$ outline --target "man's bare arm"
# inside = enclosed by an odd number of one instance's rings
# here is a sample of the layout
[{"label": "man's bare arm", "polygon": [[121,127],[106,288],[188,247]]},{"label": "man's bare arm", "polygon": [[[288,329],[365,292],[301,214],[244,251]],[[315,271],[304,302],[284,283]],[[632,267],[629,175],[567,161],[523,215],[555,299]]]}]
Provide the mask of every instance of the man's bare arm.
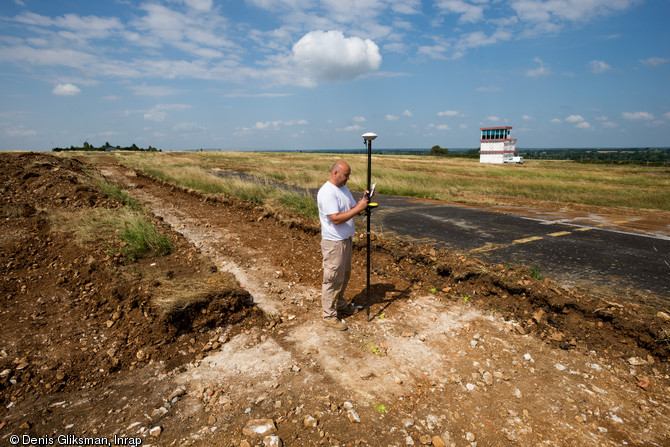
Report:
[{"label": "man's bare arm", "polygon": [[328,216],[334,225],[339,225],[345,223],[357,215],[361,211],[366,210],[369,200],[367,190],[363,197],[354,207],[347,211],[342,213],[337,213],[329,215]]}]

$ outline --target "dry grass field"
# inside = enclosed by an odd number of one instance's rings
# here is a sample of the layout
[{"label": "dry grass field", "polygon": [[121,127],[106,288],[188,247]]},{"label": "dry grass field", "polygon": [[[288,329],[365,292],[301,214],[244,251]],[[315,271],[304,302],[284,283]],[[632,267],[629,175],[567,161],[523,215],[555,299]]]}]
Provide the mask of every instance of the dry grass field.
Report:
[{"label": "dry grass field", "polygon": [[[556,206],[587,205],[645,210],[670,211],[670,169],[661,167],[602,165],[583,165],[567,161],[530,161],[522,165],[498,165],[480,164],[477,160],[412,156],[379,155],[372,158],[373,178],[379,193],[442,200],[468,204],[519,205],[527,201],[554,202]],[[275,194],[262,187],[262,183],[215,176],[216,171],[231,171],[242,172],[265,182],[267,186],[275,182],[306,188],[318,188],[323,182],[331,165],[340,158],[346,159],[352,167],[352,175],[348,185],[353,192],[365,189],[366,180],[367,156],[359,154],[338,154],[219,152],[126,153],[114,154],[125,165],[202,192],[230,194],[260,203],[270,200],[283,201]]]}]

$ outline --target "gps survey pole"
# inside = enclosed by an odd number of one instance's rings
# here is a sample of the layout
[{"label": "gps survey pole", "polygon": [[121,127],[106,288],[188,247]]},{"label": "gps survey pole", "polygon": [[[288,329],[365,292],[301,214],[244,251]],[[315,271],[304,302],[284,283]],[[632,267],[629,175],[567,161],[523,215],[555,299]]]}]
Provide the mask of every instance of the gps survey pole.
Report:
[{"label": "gps survey pole", "polygon": [[[366,210],[367,222],[367,229],[366,233],[367,239],[367,280],[366,284],[367,306],[367,319],[370,320],[370,307],[371,301],[370,278],[371,261],[370,254],[370,228],[371,210],[373,206],[368,201],[368,206]],[[371,190],[371,142],[378,136],[375,134],[370,132],[362,135],[364,141],[367,145],[367,190],[369,194]]]}]

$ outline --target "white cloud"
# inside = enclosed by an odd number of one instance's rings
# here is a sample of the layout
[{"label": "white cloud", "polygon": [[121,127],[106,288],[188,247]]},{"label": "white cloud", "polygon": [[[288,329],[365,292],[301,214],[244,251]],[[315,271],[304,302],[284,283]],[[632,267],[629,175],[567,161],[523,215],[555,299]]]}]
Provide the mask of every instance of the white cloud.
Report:
[{"label": "white cloud", "polygon": [[57,35],[68,40],[73,40],[84,41],[90,39],[101,39],[123,30],[123,26],[117,17],[108,18],[93,16],[87,16],[83,17],[75,14],[66,14],[60,17],[52,18],[29,12],[25,12],[14,18],[16,22],[32,26],[36,26],[47,29],[50,28],[61,28],[62,30]]},{"label": "white cloud", "polygon": [[460,14],[459,23],[474,23],[483,20],[483,7],[471,4],[461,0],[440,0],[436,2],[436,6],[446,14],[451,13]]},{"label": "white cloud", "polygon": [[13,137],[26,137],[38,135],[36,131],[32,129],[27,129],[23,126],[17,126],[19,127],[8,128],[3,130],[6,136]]},{"label": "white cloud", "polygon": [[357,116],[352,118],[352,121],[355,122],[361,123],[366,122],[366,118],[365,117]]},{"label": "white cloud", "polygon": [[385,120],[390,121],[396,121],[400,118],[398,116],[392,115],[386,115],[385,118]]},{"label": "white cloud", "polygon": [[670,112],[667,112],[663,114],[664,118],[670,120]]},{"label": "white cloud", "polygon": [[406,44],[399,42],[395,42],[393,43],[388,43],[383,45],[383,48],[386,53],[390,52],[402,54],[406,53],[408,47]]},{"label": "white cloud", "polygon": [[184,0],[184,3],[188,5],[190,7],[198,11],[205,12],[212,10],[213,2],[212,0]]},{"label": "white cloud", "polygon": [[528,115],[523,115],[521,118],[526,121],[531,121],[535,119],[532,116]]},{"label": "white cloud", "polygon": [[393,11],[403,14],[421,14],[421,0],[390,0],[390,4]]},{"label": "white cloud", "polygon": [[510,40],[513,36],[513,34],[504,28],[494,31],[490,36],[481,31],[476,31],[464,34],[461,36],[455,46],[458,52],[463,52],[468,49],[472,48],[476,48],[484,46],[492,45],[501,41],[505,41]]},{"label": "white cloud", "polygon": [[625,112],[621,114],[623,118],[629,120],[645,120],[650,121],[655,119],[654,115],[650,113],[646,112]]},{"label": "white cloud", "polygon": [[592,73],[599,74],[613,69],[611,66],[605,62],[600,60],[593,60],[588,63],[588,65]]},{"label": "white cloud", "polygon": [[148,121],[161,122],[165,121],[167,117],[167,112],[163,110],[152,109],[144,113],[143,118]]},{"label": "white cloud", "polygon": [[524,0],[512,0],[509,5],[517,14],[522,21],[535,22],[558,23],[568,21],[586,22],[594,18],[614,12],[624,10],[640,1],[638,0],[558,0],[546,1]]},{"label": "white cloud", "polygon": [[441,60],[445,60],[448,58],[445,54],[449,49],[448,45],[437,44],[430,46],[425,45],[418,48],[417,53],[420,55],[426,56],[432,59]]},{"label": "white cloud", "polygon": [[282,123],[286,126],[303,126],[308,125],[310,124],[308,120],[303,119],[299,119],[297,120],[285,121]]},{"label": "white cloud", "polygon": [[602,127],[605,128],[614,128],[618,127],[616,123],[611,122],[607,116],[596,116],[595,119],[600,122]]},{"label": "white cloud", "polygon": [[275,120],[277,121],[256,122],[253,128],[257,130],[269,130],[278,131],[282,122],[281,120]]},{"label": "white cloud", "polygon": [[500,87],[491,85],[491,86],[482,87],[478,87],[474,90],[477,92],[498,92],[503,90]]},{"label": "white cloud", "polygon": [[192,122],[181,122],[176,124],[172,129],[176,132],[205,132],[206,128],[198,123]]},{"label": "white cloud", "polygon": [[293,59],[297,66],[305,71],[310,84],[314,86],[317,80],[338,81],[350,80],[362,75],[378,70],[382,60],[378,46],[370,39],[362,39],[358,37],[345,37],[341,31],[311,31],[304,36],[292,47]]},{"label": "white cloud", "polygon": [[451,130],[449,126],[447,124],[443,124],[437,125],[432,123],[427,126],[427,129],[435,129],[443,131],[446,131]]},{"label": "white cloud", "polygon": [[133,86],[129,87],[136,95],[145,96],[152,96],[159,97],[172,95],[177,94],[182,92],[182,90],[176,89],[171,87],[163,86],[148,86],[144,84],[140,86]]},{"label": "white cloud", "polygon": [[74,96],[80,94],[81,90],[76,86],[67,82],[66,84],[59,84],[52,89],[52,94],[60,96]]},{"label": "white cloud", "polygon": [[585,118],[583,116],[579,115],[571,115],[565,118],[565,122],[576,123],[584,122],[585,120]]},{"label": "white cloud", "polygon": [[406,117],[412,117],[413,115],[410,110],[406,109],[407,110],[403,111],[402,115]]},{"label": "white cloud", "polygon": [[582,115],[571,115],[565,118],[565,122],[572,123],[573,125],[574,123],[576,128],[585,129],[592,129],[592,127],[590,123],[588,123]]},{"label": "white cloud", "polygon": [[250,93],[230,93],[223,96],[230,98],[279,98],[291,96],[293,95],[289,93],[260,93],[256,94]]},{"label": "white cloud", "polygon": [[61,36],[77,40],[102,39],[123,30],[123,26],[117,17],[108,18],[93,16],[82,17],[74,14],[67,14],[54,20],[54,25],[70,30],[69,34],[60,33]]},{"label": "white cloud", "polygon": [[186,110],[191,108],[191,106],[186,104],[158,104],[152,108],[148,110],[127,110],[124,112],[124,116],[127,116],[135,114],[142,114],[144,119],[149,121],[160,122],[167,120],[169,110],[170,111],[177,111]]},{"label": "white cloud", "polygon": [[526,76],[531,77],[543,76],[551,74],[551,71],[539,57],[536,57],[533,61],[539,64],[539,68],[531,69],[526,71]]},{"label": "white cloud", "polygon": [[445,110],[447,111],[442,111],[437,114],[440,117],[451,117],[462,116],[460,112],[459,111],[451,110]]},{"label": "white cloud", "polygon": [[140,9],[147,13],[132,23],[138,34],[130,36],[133,42],[139,45],[159,48],[166,45],[172,46],[182,51],[209,58],[222,56],[221,49],[236,49],[235,45],[227,38],[228,23],[225,18],[217,14],[213,14],[206,10],[206,2],[194,1],[189,1],[189,6],[195,6],[192,13],[183,13],[155,3],[147,3],[141,4]]},{"label": "white cloud", "polygon": [[60,65],[80,69],[95,63],[98,58],[85,52],[66,48],[58,48],[38,49],[25,45],[15,45],[13,46],[0,47],[0,61],[4,61],[20,63],[28,63],[36,65]]},{"label": "white cloud", "polygon": [[554,123],[560,123],[563,121],[557,118],[555,118],[553,119],[549,122]]},{"label": "white cloud", "polygon": [[490,116],[486,118],[486,121],[494,123],[501,121],[501,119],[499,117],[495,116]]},{"label": "white cloud", "polygon": [[666,63],[670,62],[670,59],[666,58],[655,57],[651,57],[651,58],[640,60],[641,63],[646,66],[651,68],[655,68]]},{"label": "white cloud", "polygon": [[637,121],[642,120],[646,121],[650,121],[654,119],[654,115],[648,112],[624,112],[620,115],[622,116],[628,120]]},{"label": "white cloud", "polygon": [[255,131],[279,131],[285,127],[300,126],[309,125],[309,121],[302,119],[297,120],[285,121],[282,120],[266,121],[263,122],[261,121],[256,122],[253,126],[249,127],[238,128],[234,135],[237,136],[244,136],[252,133]]}]

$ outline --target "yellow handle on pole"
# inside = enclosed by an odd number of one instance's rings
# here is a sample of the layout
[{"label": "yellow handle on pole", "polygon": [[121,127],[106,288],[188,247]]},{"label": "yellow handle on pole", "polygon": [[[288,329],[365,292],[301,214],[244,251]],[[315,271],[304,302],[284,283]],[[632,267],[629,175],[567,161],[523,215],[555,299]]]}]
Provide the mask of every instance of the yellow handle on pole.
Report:
[{"label": "yellow handle on pole", "polygon": [[[373,208],[378,206],[378,203],[374,202],[370,202],[372,203],[368,203],[368,208]],[[363,214],[367,211],[367,207],[366,210],[361,211],[357,214],[361,215]]]}]

